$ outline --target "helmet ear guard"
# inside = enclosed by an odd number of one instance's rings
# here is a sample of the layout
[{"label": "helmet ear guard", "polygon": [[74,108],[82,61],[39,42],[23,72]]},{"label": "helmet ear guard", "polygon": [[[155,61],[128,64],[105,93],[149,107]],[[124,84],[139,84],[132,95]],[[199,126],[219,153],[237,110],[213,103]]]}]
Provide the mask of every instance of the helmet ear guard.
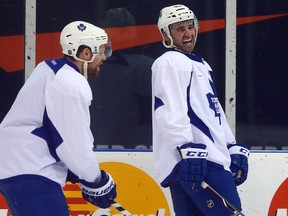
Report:
[{"label": "helmet ear guard", "polygon": [[[172,48],[174,46],[173,41],[173,40],[170,34],[169,35],[165,35],[165,36],[162,35],[163,38],[162,43],[166,48]],[[169,38],[169,40],[166,39]]]}]

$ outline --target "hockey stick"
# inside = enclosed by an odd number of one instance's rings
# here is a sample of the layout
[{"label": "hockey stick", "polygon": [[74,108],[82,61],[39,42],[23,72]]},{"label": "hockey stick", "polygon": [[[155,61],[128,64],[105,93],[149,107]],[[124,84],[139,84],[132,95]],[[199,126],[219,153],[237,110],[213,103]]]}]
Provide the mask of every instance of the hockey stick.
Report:
[{"label": "hockey stick", "polygon": [[237,210],[237,208],[235,207],[222,196],[216,191],[205,182],[203,181],[201,184],[202,188],[209,191],[212,194],[218,199],[222,202],[223,202],[224,206],[230,210],[235,214],[233,215],[240,216],[245,216],[241,211]]},{"label": "hockey stick", "polygon": [[[116,209],[124,216],[132,216],[132,214],[126,210],[123,206],[114,200],[111,202],[111,205]],[[90,215],[91,216],[93,216],[95,212]]]},{"label": "hockey stick", "polygon": [[114,200],[112,202],[112,206],[116,209],[121,213],[124,215],[122,216],[131,216],[133,215],[129,212],[122,206],[117,202]]}]

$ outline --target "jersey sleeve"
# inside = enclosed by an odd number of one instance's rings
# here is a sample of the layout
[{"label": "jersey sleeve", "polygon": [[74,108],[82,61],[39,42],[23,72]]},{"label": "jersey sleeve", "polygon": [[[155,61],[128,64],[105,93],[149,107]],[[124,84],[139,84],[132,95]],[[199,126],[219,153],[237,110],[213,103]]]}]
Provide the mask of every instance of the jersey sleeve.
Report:
[{"label": "jersey sleeve", "polygon": [[48,86],[45,95],[47,114],[56,130],[58,134],[58,139],[54,139],[56,152],[61,161],[74,173],[81,179],[91,182],[95,181],[100,175],[99,164],[92,149],[93,147],[93,137],[90,128],[90,119],[89,108],[92,98],[91,90],[86,79],[79,74],[71,75],[68,80],[64,75],[65,71],[57,75],[53,82]]},{"label": "jersey sleeve", "polygon": [[165,61],[157,61],[153,64],[152,69],[152,84],[154,101],[154,125],[156,136],[161,136],[161,140],[167,144],[174,148],[178,146],[192,141],[192,137],[190,124],[190,120],[187,114],[188,109],[187,104],[187,88],[189,77],[184,77],[188,74],[182,72],[181,68],[177,68],[166,59]]}]

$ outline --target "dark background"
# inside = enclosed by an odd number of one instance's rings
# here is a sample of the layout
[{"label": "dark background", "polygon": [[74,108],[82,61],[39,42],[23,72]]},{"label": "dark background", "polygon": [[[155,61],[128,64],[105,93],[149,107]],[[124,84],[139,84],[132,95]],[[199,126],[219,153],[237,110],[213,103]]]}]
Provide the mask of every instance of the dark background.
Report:
[{"label": "dark background", "polygon": [[[287,98],[288,68],[287,53],[288,47],[287,43],[288,33],[287,27],[288,16],[281,17],[237,26],[237,107],[236,111],[237,123],[236,137],[239,142],[245,142],[253,148],[264,149],[286,149],[288,136]],[[91,111],[92,122],[91,128],[95,138],[95,144],[97,148],[151,148],[151,112],[150,67],[154,59],[163,53],[164,49],[161,42],[157,42],[114,52],[112,57],[103,66],[99,77],[89,79],[94,96]],[[172,0],[155,1],[149,0],[82,0],[80,4],[78,0],[60,1],[52,0],[48,1],[37,0],[37,33],[60,32],[67,23],[76,20],[85,20],[104,28],[113,27],[103,23],[105,12],[112,8],[122,7],[127,9],[134,19],[131,23],[125,23],[122,25],[141,25],[156,24],[160,9],[166,6],[178,3],[184,4],[192,9],[200,21],[225,18],[225,0],[219,0],[184,0],[176,2]],[[225,30],[222,29],[199,34],[195,50],[195,54],[204,58],[211,66],[216,73],[215,80],[220,100],[224,108],[225,86]],[[25,4],[23,0],[0,0],[0,53],[1,51],[1,36],[24,35],[24,21]],[[288,14],[288,0],[242,0],[237,2],[237,17],[258,16],[277,14]],[[4,118],[24,81],[24,70],[9,73],[1,68],[1,58],[0,61],[0,121]]]}]

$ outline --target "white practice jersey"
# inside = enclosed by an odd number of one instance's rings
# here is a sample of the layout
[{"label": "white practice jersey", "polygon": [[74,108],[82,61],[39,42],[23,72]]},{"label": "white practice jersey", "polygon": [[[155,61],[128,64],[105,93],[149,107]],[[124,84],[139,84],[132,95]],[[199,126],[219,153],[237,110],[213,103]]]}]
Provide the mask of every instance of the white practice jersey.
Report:
[{"label": "white practice jersey", "polygon": [[91,89],[85,77],[81,75],[79,69],[67,59],[64,58],[41,62],[35,69],[30,77],[19,92],[15,101],[0,126],[0,179],[26,174],[32,174],[44,176],[64,186],[65,184],[68,168],[80,178],[92,183],[100,175],[99,164],[93,152],[93,138],[90,129],[90,118],[89,107],[91,103],[92,97]]},{"label": "white practice jersey", "polygon": [[236,142],[230,128],[227,123],[223,110],[219,102],[211,75],[213,72],[209,65],[202,59],[194,55],[186,55],[180,52],[171,50],[166,52],[155,61],[152,66],[153,124],[153,149],[156,169],[161,183],[165,185],[164,180],[170,174],[174,167],[181,159],[176,147],[190,142],[195,144],[200,143],[207,145],[208,155],[208,161],[226,170],[229,170],[230,162],[230,156],[227,147],[228,144],[235,144]]}]

